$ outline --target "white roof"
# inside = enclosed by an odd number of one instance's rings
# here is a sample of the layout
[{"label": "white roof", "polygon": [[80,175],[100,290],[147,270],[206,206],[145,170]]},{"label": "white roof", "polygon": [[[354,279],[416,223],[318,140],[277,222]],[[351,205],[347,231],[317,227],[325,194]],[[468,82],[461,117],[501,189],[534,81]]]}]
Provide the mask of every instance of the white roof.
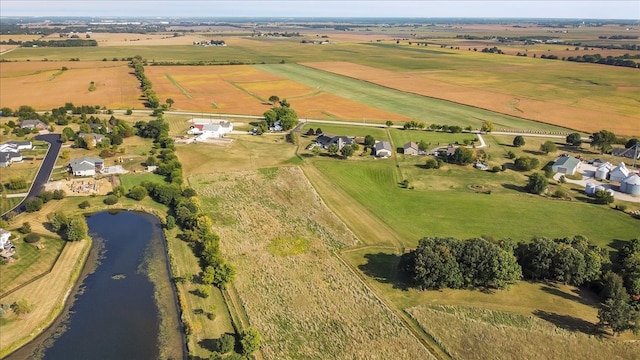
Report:
[{"label": "white roof", "polygon": [[634,185],[640,185],[640,174],[638,173],[634,174],[633,174],[623,180],[622,182],[627,184]]}]

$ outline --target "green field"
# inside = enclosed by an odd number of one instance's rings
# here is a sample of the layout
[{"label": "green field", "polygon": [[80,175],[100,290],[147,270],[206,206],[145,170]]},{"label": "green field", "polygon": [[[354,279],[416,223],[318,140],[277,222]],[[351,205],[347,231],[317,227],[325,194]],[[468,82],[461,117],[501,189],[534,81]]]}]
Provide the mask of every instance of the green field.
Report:
[{"label": "green field", "polygon": [[[318,159],[313,163],[333,184],[346,192],[353,200],[358,202],[402,236],[405,246],[414,247],[419,239],[426,236],[436,236],[466,238],[486,235],[496,238],[511,238],[517,241],[526,241],[535,236],[560,237],[582,234],[598,245],[607,246],[616,240],[628,240],[638,236],[638,221],[623,213],[609,208],[576,201],[560,201],[543,198],[516,190],[497,191],[489,195],[475,192],[463,186],[458,186],[440,191],[427,191],[400,189],[393,161],[363,162],[341,161]],[[465,173],[471,172],[482,173],[469,168],[458,175],[469,185],[477,184],[473,179],[464,180]],[[598,226],[593,226],[593,219],[602,219]],[[505,187],[525,185],[504,183]],[[494,175],[482,171],[485,176]],[[447,181],[436,179],[432,181]]]},{"label": "green field", "polygon": [[163,183],[165,180],[164,176],[151,173],[143,173],[141,174],[130,174],[120,175],[119,177],[121,185],[124,186],[126,191],[127,191],[133,187],[139,185],[145,181]]}]

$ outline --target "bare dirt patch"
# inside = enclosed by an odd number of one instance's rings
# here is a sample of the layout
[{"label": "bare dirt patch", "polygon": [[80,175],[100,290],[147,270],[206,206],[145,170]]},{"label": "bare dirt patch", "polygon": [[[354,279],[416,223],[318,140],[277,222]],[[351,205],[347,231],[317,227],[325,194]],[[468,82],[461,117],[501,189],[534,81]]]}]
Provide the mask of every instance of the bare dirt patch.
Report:
[{"label": "bare dirt patch", "polygon": [[49,191],[58,190],[64,190],[66,196],[78,196],[101,195],[105,195],[112,191],[113,186],[112,185],[108,178],[95,179],[91,178],[84,179],[63,180],[45,183],[45,190]]}]

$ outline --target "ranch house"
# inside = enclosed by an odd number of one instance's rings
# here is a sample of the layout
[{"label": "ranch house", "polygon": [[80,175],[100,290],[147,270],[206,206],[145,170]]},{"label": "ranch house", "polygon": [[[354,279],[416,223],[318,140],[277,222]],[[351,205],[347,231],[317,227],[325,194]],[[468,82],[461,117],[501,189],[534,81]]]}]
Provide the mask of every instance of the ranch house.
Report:
[{"label": "ranch house", "polygon": [[20,123],[20,127],[24,129],[28,129],[33,130],[34,128],[40,130],[45,130],[49,127],[46,124],[39,120],[24,120]]},{"label": "ranch house", "polygon": [[91,157],[81,157],[83,158],[75,159],[71,160],[69,167],[70,167],[71,171],[74,176],[95,176],[97,172],[101,170],[104,165],[104,160],[99,158]]},{"label": "ranch house", "polygon": [[571,156],[562,156],[557,159],[552,166],[552,169],[554,172],[569,175],[574,175],[576,171],[580,168],[580,160]]},{"label": "ranch house", "polygon": [[13,163],[17,162],[21,162],[23,159],[22,154],[19,152],[22,150],[27,150],[32,149],[32,143],[29,141],[10,141],[0,145],[0,167],[6,167]]},{"label": "ranch house", "polygon": [[79,133],[78,136],[79,137],[85,140],[88,144],[90,140],[91,141],[91,145],[95,147],[96,146],[104,140],[105,136],[101,134],[93,133]]},{"label": "ranch house", "polygon": [[352,145],[354,142],[353,138],[345,136],[331,136],[322,134],[315,139],[315,143],[319,146],[324,149],[328,149],[329,146],[333,144],[337,145],[339,151],[345,146],[348,145]]}]

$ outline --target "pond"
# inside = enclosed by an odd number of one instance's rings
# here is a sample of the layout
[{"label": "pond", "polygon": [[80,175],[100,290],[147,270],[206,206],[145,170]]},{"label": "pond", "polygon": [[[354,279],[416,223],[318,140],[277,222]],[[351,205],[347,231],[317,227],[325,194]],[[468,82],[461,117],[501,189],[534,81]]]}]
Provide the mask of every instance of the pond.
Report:
[{"label": "pond", "polygon": [[[9,359],[31,357],[49,360],[66,359],[135,359],[184,358],[184,341],[179,321],[174,289],[170,281],[163,235],[160,223],[156,217],[142,213],[124,211],[116,213],[102,212],[86,217],[90,234],[94,240],[94,250],[99,252],[93,269],[76,289],[76,296],[67,314],[42,336],[39,345],[17,351]],[[24,354],[26,349],[31,354]]]}]

